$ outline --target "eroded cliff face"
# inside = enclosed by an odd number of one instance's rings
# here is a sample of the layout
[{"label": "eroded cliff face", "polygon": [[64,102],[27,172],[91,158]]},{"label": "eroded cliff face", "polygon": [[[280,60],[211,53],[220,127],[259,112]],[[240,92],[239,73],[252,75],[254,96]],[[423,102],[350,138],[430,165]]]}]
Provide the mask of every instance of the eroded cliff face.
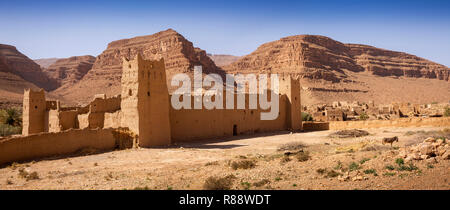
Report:
[{"label": "eroded cliff face", "polygon": [[95,75],[103,74],[109,78],[120,81],[122,66],[122,57],[129,59],[133,59],[139,52],[145,59],[158,60],[164,57],[168,78],[177,73],[188,73],[193,71],[194,65],[203,65],[203,72],[217,72],[218,69],[212,60],[207,56],[205,51],[198,48],[194,48],[193,44],[175,31],[171,29],[148,36],[144,36],[110,42],[107,48],[102,54],[98,56],[96,61],[93,67],[92,74],[87,75],[87,79],[93,79],[89,76],[96,74]]},{"label": "eroded cliff face", "polygon": [[109,43],[107,49],[97,57],[92,69],[85,75],[81,81],[77,83],[72,87],[63,87],[55,91],[56,94],[75,100],[88,101],[90,98],[84,95],[79,94],[78,91],[89,90],[92,95],[99,93],[105,93],[108,95],[113,95],[120,94],[121,87],[120,86],[122,67],[122,57],[129,59],[133,59],[139,53],[146,59],[158,60],[164,57],[166,71],[168,81],[177,73],[184,73],[193,74],[193,67],[196,65],[202,65],[204,73],[217,73],[223,75],[223,71],[215,65],[213,61],[208,57],[205,51],[194,47],[192,43],[172,29],[171,29],[151,35],[120,40]]},{"label": "eroded cliff face", "polygon": [[207,54],[214,62],[217,66],[225,66],[231,64],[236,61],[240,59],[240,56],[227,55],[219,54]]},{"label": "eroded cliff face", "polygon": [[47,68],[43,70],[49,77],[56,80],[60,86],[68,85],[72,85],[76,83],[80,80],[91,70],[96,58],[87,54],[86,56],[74,56],[69,58],[59,59],[57,60]]},{"label": "eroded cliff face", "polygon": [[0,44],[0,56],[4,63],[7,67],[8,71],[14,74],[19,76],[25,80],[43,88],[48,91],[56,89],[58,85],[56,81],[51,79],[44,74],[41,69],[39,65],[21,53],[13,46]]},{"label": "eroded cliff face", "polygon": [[350,49],[350,53],[354,58],[358,64],[368,71],[380,76],[402,76],[409,77],[438,79],[442,80],[449,81],[449,77],[450,69],[445,66],[438,64],[416,56],[405,53],[392,51],[376,48],[371,46],[355,44],[346,44]]},{"label": "eroded cliff face", "polygon": [[352,72],[359,72],[368,71],[376,75],[383,76],[397,76],[414,77],[435,78],[448,81],[450,69],[442,65],[411,55],[404,53],[391,51],[364,45],[350,44],[345,44],[323,36],[307,35],[289,36],[288,37],[261,45],[257,50],[252,53],[229,65],[222,68],[228,72],[260,72],[283,73],[292,73],[299,74],[304,78],[319,80],[331,81],[336,83],[344,80],[348,77],[344,70]]}]

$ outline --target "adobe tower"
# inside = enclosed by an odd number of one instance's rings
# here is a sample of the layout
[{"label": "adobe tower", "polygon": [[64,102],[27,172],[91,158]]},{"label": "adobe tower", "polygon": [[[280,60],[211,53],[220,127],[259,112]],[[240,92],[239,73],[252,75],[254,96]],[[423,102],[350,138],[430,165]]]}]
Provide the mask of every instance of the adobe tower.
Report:
[{"label": "adobe tower", "polygon": [[123,59],[123,68],[121,84],[122,85],[121,102],[122,115],[121,122],[121,127],[127,127],[137,135],[140,147],[149,147],[154,146],[167,145],[171,143],[171,137],[169,111],[169,95],[166,80],[166,76],[164,60],[156,61],[144,60],[139,53],[134,60]]},{"label": "adobe tower", "polygon": [[287,108],[286,118],[287,128],[291,130],[302,130],[301,106],[300,91],[300,79],[291,75],[284,75],[280,78],[279,89],[280,94],[285,94],[287,97],[288,103],[286,104]]},{"label": "adobe tower", "polygon": [[26,89],[24,93],[23,104],[23,122],[22,135],[28,136],[26,135],[37,133],[45,132],[49,129],[44,125],[47,125],[46,121],[48,121],[48,115],[46,114],[47,110],[46,105],[45,93],[43,89],[39,91],[34,91],[30,89]]}]

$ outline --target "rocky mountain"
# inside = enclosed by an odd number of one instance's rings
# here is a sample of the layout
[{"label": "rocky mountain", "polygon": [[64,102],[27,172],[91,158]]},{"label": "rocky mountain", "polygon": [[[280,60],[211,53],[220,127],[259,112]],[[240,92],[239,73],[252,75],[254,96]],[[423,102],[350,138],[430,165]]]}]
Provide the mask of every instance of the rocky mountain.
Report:
[{"label": "rocky mountain", "polygon": [[207,54],[214,62],[217,66],[225,66],[230,64],[238,60],[239,60],[240,56],[227,55],[217,54]]},{"label": "rocky mountain", "polygon": [[[98,56],[91,70],[85,75],[81,81],[70,87],[63,86],[54,92],[55,94],[78,101],[85,102],[90,100],[95,93],[105,93],[108,95],[120,94],[120,83],[122,67],[122,56],[132,60],[139,52],[146,59],[157,59],[164,58],[165,62],[168,79],[178,73],[187,73],[192,74],[194,65],[203,65],[203,73],[214,73],[223,74],[223,71],[215,65],[213,61],[208,57],[205,51],[194,47],[192,43],[174,30],[170,29],[152,35],[120,40],[109,43],[107,48],[103,53]],[[90,94],[86,95],[87,90]]]},{"label": "rocky mountain", "polygon": [[3,64],[2,71],[11,73],[20,77],[24,80],[29,82],[48,91],[56,89],[59,86],[55,80],[51,79],[42,71],[40,66],[26,56],[21,53],[13,46],[8,45],[0,44],[0,58]]},{"label": "rocky mountain", "polygon": [[450,101],[450,88],[449,77],[450,69],[444,66],[410,54],[381,49],[365,45],[353,44],[345,44],[324,36],[306,35],[288,37],[261,45],[257,50],[233,63],[222,67],[226,72],[235,73],[284,73],[301,75],[302,79],[303,97],[304,104],[321,103],[331,103],[332,101],[353,100],[363,101],[374,100],[379,103],[390,103],[394,101],[429,103],[433,101]]},{"label": "rocky mountain", "polygon": [[448,81],[450,69],[445,66],[405,53],[386,50],[364,45],[350,44],[344,44],[323,36],[307,35],[289,36],[288,37],[261,45],[257,50],[233,63],[223,68],[228,71],[242,71],[247,72],[251,71],[280,73],[283,72],[300,74],[304,78],[325,80],[335,82],[340,82],[347,78],[345,71],[358,72],[368,71],[376,75],[385,76],[395,76],[435,78]]},{"label": "rocky mountain", "polygon": [[91,70],[96,58],[87,54],[86,56],[74,56],[69,58],[59,59],[49,66],[43,70],[47,75],[49,77],[57,81],[60,86],[72,85],[76,83],[83,78],[85,74],[86,74]]},{"label": "rocky mountain", "polygon": [[51,65],[55,63],[56,61],[60,59],[61,58],[44,58],[40,59],[34,59],[33,61],[39,65],[42,67],[40,68],[47,68]]}]

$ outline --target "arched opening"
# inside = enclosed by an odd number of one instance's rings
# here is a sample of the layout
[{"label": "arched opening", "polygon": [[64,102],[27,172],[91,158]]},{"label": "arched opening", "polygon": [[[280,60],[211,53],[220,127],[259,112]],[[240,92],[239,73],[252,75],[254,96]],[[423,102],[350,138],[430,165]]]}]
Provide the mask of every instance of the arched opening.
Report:
[{"label": "arched opening", "polygon": [[238,135],[237,126],[235,123],[233,126],[233,136],[237,136]]},{"label": "arched opening", "polygon": [[129,96],[132,96],[132,90],[130,88],[128,92]]}]

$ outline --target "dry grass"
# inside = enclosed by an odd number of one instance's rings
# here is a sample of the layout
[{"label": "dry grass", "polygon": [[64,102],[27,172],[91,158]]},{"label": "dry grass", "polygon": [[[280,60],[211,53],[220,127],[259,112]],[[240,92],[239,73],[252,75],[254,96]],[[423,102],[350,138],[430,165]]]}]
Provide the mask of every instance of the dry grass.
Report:
[{"label": "dry grass", "polygon": [[355,129],[351,129],[353,130],[341,130],[333,133],[329,135],[329,137],[336,138],[352,138],[366,136],[370,134],[367,131]]},{"label": "dry grass", "polygon": [[285,151],[300,150],[306,147],[306,145],[305,145],[301,142],[290,142],[292,143],[287,143],[279,146],[277,150],[280,151]]},{"label": "dry grass", "polygon": [[310,156],[308,151],[301,151],[299,152],[294,156],[296,157],[298,161],[303,162],[307,161],[312,157]]},{"label": "dry grass", "polygon": [[241,160],[239,161],[234,161],[231,163],[231,167],[233,170],[242,169],[250,169],[255,167],[256,166],[255,161],[249,160]]},{"label": "dry grass", "polygon": [[220,178],[216,177],[211,177],[207,178],[203,186],[204,189],[207,190],[230,190],[233,184],[234,179],[236,179],[237,178],[233,175],[228,175],[228,176]]},{"label": "dry grass", "polygon": [[19,177],[26,179],[26,181],[32,180],[36,180],[39,179],[39,176],[37,172],[28,173],[24,168],[20,168],[22,169],[19,169]]},{"label": "dry grass", "polygon": [[253,182],[253,186],[258,187],[264,186],[265,185],[271,182],[269,181],[271,180],[265,179],[262,180],[254,183]]}]

